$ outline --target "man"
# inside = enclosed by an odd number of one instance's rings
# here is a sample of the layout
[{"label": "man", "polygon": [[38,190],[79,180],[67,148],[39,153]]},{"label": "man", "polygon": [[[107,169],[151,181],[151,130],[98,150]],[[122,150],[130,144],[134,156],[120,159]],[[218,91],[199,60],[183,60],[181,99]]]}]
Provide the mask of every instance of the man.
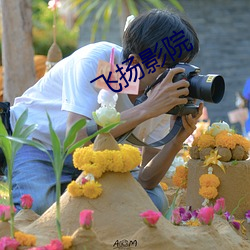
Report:
[{"label": "man", "polygon": [[[199,43],[196,33],[189,23],[175,14],[160,10],[152,10],[135,18],[128,26],[124,33],[122,48],[112,43],[102,42],[91,44],[79,49],[70,56],[60,61],[38,82],[20,97],[16,98],[11,111],[11,123],[13,129],[16,121],[23,111],[28,107],[29,114],[26,125],[37,123],[39,128],[32,134],[32,139],[40,141],[50,149],[51,144],[46,111],[50,116],[55,130],[62,141],[70,127],[81,118],[92,119],[92,112],[99,108],[97,101],[98,90],[91,81],[95,79],[99,60],[109,61],[111,49],[115,47],[115,63],[119,64],[133,57],[132,65],[140,65],[145,74],[140,80],[139,95],[162,73],[168,68],[172,68],[161,83],[154,87],[146,101],[135,106],[133,104],[137,96],[120,94],[115,108],[121,113],[121,120],[127,121],[111,131],[114,137],[118,137],[136,127],[135,133],[147,143],[161,139],[168,132],[170,125],[170,116],[165,114],[177,105],[186,104],[189,84],[185,79],[173,83],[173,78],[176,74],[185,71],[181,68],[173,68],[179,62],[190,62],[199,50]],[[13,197],[16,208],[20,210],[20,197],[24,194],[30,194],[34,201],[32,209],[41,215],[55,200],[55,178],[51,164],[47,156],[36,148],[25,145],[17,153],[14,164],[13,173]],[[160,149],[147,147],[143,149],[143,161],[139,172],[136,177],[141,185],[146,189],[160,211],[165,212],[167,208],[167,202],[163,193],[158,184],[170,166],[175,156],[182,147],[183,142],[194,131],[197,120],[201,114],[202,104],[200,104],[198,115],[194,117],[190,114],[182,117],[183,128],[179,132],[176,137]],[[73,167],[71,155],[66,159],[61,179],[63,191],[71,180],[79,175],[79,171]],[[145,62],[141,55],[148,49],[153,50],[160,65],[153,67],[151,63]],[[78,140],[87,136],[86,127],[78,133]],[[182,40],[178,41],[176,35],[181,35]],[[171,46],[172,52],[168,49],[167,45]]]}]

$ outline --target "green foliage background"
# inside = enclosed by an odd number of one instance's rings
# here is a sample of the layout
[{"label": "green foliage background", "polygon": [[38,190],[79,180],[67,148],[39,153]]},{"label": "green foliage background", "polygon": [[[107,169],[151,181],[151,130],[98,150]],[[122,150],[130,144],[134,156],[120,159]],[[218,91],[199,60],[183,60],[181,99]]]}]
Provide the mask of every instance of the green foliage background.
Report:
[{"label": "green foliage background", "polygon": [[[35,54],[47,55],[49,49],[53,42],[53,12],[48,7],[48,1],[41,0],[39,1],[32,1],[32,5],[33,13],[32,17],[33,27],[33,42]],[[70,31],[66,26],[64,21],[62,17],[57,14],[56,31],[57,34],[56,39],[57,43],[61,49],[63,54],[63,57],[67,56],[77,49],[79,29],[76,25]]]}]

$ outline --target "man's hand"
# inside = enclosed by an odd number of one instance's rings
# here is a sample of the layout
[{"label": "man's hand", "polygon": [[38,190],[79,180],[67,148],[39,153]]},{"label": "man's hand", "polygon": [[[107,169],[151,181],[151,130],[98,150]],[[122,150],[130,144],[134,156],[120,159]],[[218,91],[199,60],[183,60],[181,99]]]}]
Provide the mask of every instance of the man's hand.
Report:
[{"label": "man's hand", "polygon": [[187,104],[188,100],[184,96],[188,96],[189,92],[188,88],[190,83],[184,79],[174,82],[173,81],[174,76],[177,74],[186,71],[182,68],[172,68],[168,73],[161,83],[160,83],[153,88],[150,93],[147,100],[140,105],[144,105],[151,116],[152,117],[156,117],[162,114],[166,113],[174,107],[180,105]]}]

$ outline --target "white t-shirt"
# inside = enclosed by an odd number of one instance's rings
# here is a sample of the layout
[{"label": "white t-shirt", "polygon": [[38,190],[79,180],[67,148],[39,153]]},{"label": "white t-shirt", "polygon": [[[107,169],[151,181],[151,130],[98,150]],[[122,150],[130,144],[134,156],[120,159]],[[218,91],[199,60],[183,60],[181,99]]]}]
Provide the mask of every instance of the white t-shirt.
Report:
[{"label": "white t-shirt", "polygon": [[[87,117],[92,119],[92,112],[99,108],[97,101],[99,90],[94,87],[94,83],[89,83],[98,76],[96,74],[99,60],[109,61],[110,57],[111,49],[115,47],[115,62],[120,64],[123,60],[122,53],[122,47],[108,42],[98,42],[81,48],[68,57],[60,61],[33,86],[26,90],[23,95],[15,99],[14,104],[11,108],[11,124],[13,129],[17,120],[25,109],[28,109],[28,118],[26,122],[27,126],[33,124],[38,124],[37,129],[33,132],[32,137],[44,143],[49,148],[51,148],[51,143],[47,116],[46,112],[50,116],[54,129],[62,142],[65,137],[66,127],[68,112],[73,112]],[[162,138],[164,134],[168,133],[169,127],[165,125],[169,123],[168,115],[163,115],[160,117],[149,120],[139,126],[136,130],[136,135],[141,139],[148,143]],[[133,106],[126,94],[118,94],[118,99],[116,107],[117,111],[121,112]]]}]

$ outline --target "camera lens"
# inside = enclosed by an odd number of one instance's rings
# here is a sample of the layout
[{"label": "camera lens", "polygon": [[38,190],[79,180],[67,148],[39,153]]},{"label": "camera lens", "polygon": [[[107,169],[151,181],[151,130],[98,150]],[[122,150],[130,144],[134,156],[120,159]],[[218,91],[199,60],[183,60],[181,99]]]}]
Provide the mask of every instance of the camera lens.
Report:
[{"label": "camera lens", "polygon": [[225,83],[223,77],[219,75],[211,74],[207,74],[209,75],[196,75],[188,79],[190,83],[189,90],[189,96],[196,99],[200,99],[205,101],[208,102],[215,103],[219,103],[222,99],[224,95],[225,89]]}]

